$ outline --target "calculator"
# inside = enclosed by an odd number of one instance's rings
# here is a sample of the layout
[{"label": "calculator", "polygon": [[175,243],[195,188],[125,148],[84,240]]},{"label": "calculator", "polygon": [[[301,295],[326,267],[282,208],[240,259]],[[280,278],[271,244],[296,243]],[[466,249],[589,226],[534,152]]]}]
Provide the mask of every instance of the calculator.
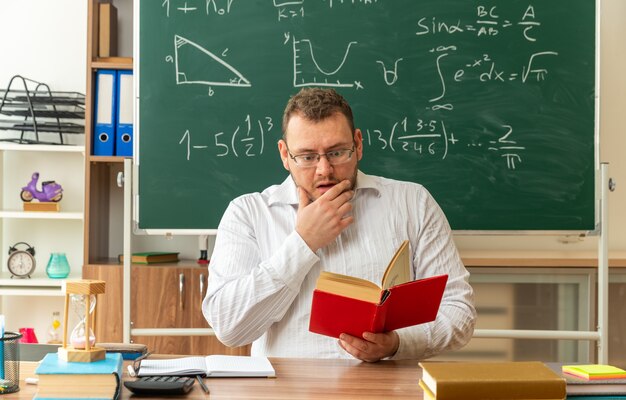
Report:
[{"label": "calculator", "polygon": [[195,382],[194,378],[179,376],[145,376],[133,381],[124,381],[124,386],[130,390],[133,394],[142,395],[146,395],[150,394],[155,395],[176,395],[187,394],[191,389]]}]

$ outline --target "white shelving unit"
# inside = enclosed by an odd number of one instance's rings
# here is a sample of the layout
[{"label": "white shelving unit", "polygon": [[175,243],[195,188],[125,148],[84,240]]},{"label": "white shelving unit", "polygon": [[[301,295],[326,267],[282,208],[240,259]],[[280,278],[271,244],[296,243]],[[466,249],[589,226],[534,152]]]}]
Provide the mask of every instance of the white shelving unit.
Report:
[{"label": "white shelving unit", "polygon": [[[52,252],[65,252],[72,270],[68,279],[80,279],[82,274],[84,209],[84,145],[60,145],[18,144],[10,142],[0,142],[0,259],[2,263],[0,270],[0,312],[6,316],[7,330],[17,331],[20,327],[34,327],[40,342],[45,342],[47,325],[53,311],[63,311],[63,280],[48,278],[45,272],[47,262]],[[43,181],[52,179],[63,186],[63,194],[59,212],[24,212],[19,193],[30,180],[33,172],[40,172],[39,190]],[[36,267],[33,276],[23,279],[12,278],[7,268],[8,248],[18,242],[26,242],[35,248]]]},{"label": "white shelving unit", "polygon": [[0,142],[0,150],[5,151],[12,151],[35,152],[46,152],[69,153],[80,153],[84,155],[85,150],[83,145],[56,145],[34,144],[27,145],[14,143],[10,142]]},{"label": "white shelving unit", "polygon": [[[0,295],[5,296],[63,296],[62,288],[65,280],[55,280],[45,277],[39,277],[28,279],[11,279],[10,273],[3,271],[0,275]],[[75,276],[71,275],[66,279],[80,279],[80,275]]]},{"label": "white shelving unit", "polygon": [[0,213],[0,218],[7,219],[58,219],[79,220],[83,220],[83,212],[38,212],[36,213],[32,212],[28,212],[13,210],[2,210]]}]

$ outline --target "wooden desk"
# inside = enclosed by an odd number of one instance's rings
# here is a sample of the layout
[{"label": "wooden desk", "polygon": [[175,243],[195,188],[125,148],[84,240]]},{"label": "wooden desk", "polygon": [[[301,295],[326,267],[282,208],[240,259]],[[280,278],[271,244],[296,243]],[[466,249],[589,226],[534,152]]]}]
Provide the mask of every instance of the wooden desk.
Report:
[{"label": "wooden desk", "polygon": [[[210,396],[206,396],[196,381],[192,393],[182,398],[191,400],[208,398],[213,399],[270,399],[274,400],[289,399],[331,399],[335,400],[348,399],[423,399],[423,393],[417,383],[422,374],[417,361],[383,361],[376,363],[364,363],[354,360],[298,359],[272,358],[271,361],[276,371],[277,378],[213,378],[204,380],[210,390]],[[2,396],[2,399],[32,399],[36,391],[36,385],[27,385],[21,380],[20,385],[20,392]],[[121,399],[130,399],[130,393],[124,386]],[[123,379],[128,379],[126,372]],[[140,399],[150,399],[145,396]]]}]

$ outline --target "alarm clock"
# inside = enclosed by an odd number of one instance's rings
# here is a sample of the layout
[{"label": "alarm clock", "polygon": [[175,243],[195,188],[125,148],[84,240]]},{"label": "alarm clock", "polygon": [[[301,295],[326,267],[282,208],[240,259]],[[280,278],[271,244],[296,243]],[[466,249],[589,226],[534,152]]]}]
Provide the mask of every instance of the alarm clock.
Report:
[{"label": "alarm clock", "polygon": [[[30,278],[30,276],[34,271],[36,266],[36,262],[34,257],[35,253],[35,248],[24,242],[19,242],[14,245],[9,247],[9,255],[7,263],[8,270],[12,274],[11,278],[15,277],[20,278]],[[18,245],[23,245],[23,249],[18,249]]]}]

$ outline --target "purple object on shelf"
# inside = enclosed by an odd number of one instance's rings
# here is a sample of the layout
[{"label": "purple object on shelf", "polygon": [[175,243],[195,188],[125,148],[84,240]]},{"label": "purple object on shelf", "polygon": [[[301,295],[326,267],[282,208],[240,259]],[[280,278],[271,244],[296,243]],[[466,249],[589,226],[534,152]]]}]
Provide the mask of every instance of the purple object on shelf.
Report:
[{"label": "purple object on shelf", "polygon": [[25,202],[29,202],[35,199],[41,202],[57,202],[61,200],[63,191],[62,186],[54,181],[46,181],[42,182],[42,190],[38,190],[37,187],[39,176],[39,172],[34,172],[32,175],[31,180],[22,190],[20,194],[21,199]]}]

